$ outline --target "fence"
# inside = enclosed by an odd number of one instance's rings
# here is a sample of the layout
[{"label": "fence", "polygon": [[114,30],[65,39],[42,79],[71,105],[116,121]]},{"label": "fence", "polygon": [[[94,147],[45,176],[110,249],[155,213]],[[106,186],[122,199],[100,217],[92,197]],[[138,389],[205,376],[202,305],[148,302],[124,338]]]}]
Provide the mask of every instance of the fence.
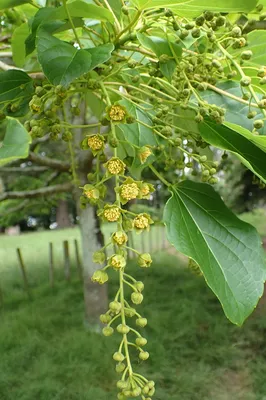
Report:
[{"label": "fence", "polygon": [[[167,243],[165,233],[165,227],[161,224],[157,224],[151,228],[150,232],[145,232],[139,235],[132,232],[128,232],[128,247],[136,249],[141,253],[154,253],[167,248]],[[74,254],[74,262],[77,274],[81,282],[83,279],[83,271],[80,252],[79,244],[76,238],[73,243],[68,240],[64,240],[61,245],[63,264],[63,274],[62,278],[68,282],[71,280],[72,276],[71,259],[73,260],[73,252]],[[24,291],[30,300],[32,299],[32,285],[29,284],[30,273],[24,260],[23,255],[23,251],[20,247],[16,249],[18,265],[20,269],[20,274]],[[48,260],[47,267],[47,276],[49,280],[49,284],[51,288],[54,288],[56,282],[55,253],[55,245],[50,241],[47,245]],[[137,257],[137,254],[131,250],[128,250],[128,258],[131,260]],[[107,256],[110,256],[114,252],[112,246],[107,247]],[[3,304],[3,291],[0,284],[0,305]],[[106,231],[106,239],[110,234]],[[72,254],[70,254],[70,248],[72,248]]]}]

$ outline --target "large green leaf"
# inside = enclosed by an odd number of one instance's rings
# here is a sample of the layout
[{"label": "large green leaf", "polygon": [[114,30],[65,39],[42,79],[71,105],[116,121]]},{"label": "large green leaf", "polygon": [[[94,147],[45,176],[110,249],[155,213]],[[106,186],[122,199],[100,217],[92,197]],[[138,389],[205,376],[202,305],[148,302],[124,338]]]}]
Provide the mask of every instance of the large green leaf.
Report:
[{"label": "large green leaf", "polygon": [[23,23],[14,30],[11,40],[12,54],[15,65],[19,67],[23,67],[25,62],[26,54],[25,41],[29,34],[29,28],[27,23]]},{"label": "large green leaf", "polygon": [[[27,112],[28,108],[28,104],[34,92],[33,82],[31,78],[24,72],[19,70],[8,70],[10,71],[0,72],[0,110],[4,110],[8,114],[15,116],[22,116]],[[5,108],[11,103],[17,103],[19,107],[16,112],[12,112]]]},{"label": "large green leaf", "polygon": [[23,4],[28,3],[31,1],[29,0],[1,0],[0,3],[0,10],[1,10],[14,7],[19,6]]},{"label": "large green leaf", "polygon": [[[70,3],[67,3],[68,10],[72,18],[73,17],[79,17],[99,20],[104,21],[113,22],[114,20],[113,14],[107,9],[93,4],[89,4],[84,1],[80,0],[76,0]],[[49,20],[57,20],[55,19],[63,20],[68,19],[68,17],[64,6],[62,6],[56,9],[55,9],[53,13],[49,16]]]},{"label": "large green leaf", "polygon": [[96,47],[88,49],[85,50],[90,53],[91,57],[91,61],[90,70],[94,69],[97,66],[107,61],[111,58],[111,54],[114,49],[114,45],[112,43],[108,43],[106,44],[100,45]]},{"label": "large green leaf", "polygon": [[241,160],[243,164],[257,175],[262,181],[266,183],[266,161],[265,163],[266,155],[266,136],[257,136],[245,129],[237,125],[226,122],[222,125],[218,125],[209,121],[205,121],[199,125],[200,134],[206,142],[222,149],[227,150],[237,155]]},{"label": "large green leaf", "polygon": [[91,66],[91,55],[85,50],[81,50],[77,49],[71,45],[60,40],[54,37],[41,28],[38,29],[37,36],[37,49],[38,59],[42,67],[43,71],[51,83],[58,86],[58,84],[67,85],[77,78],[89,71]]},{"label": "large green leaf", "polygon": [[[216,92],[212,90],[207,90],[201,93],[201,97],[205,100],[210,104],[214,104],[221,107],[226,109],[225,120],[232,123],[239,125],[245,128],[250,131],[254,130],[253,129],[253,124],[254,120],[259,119],[263,119],[264,117],[262,110],[256,108],[257,114],[254,119],[248,119],[247,116],[250,109],[249,105],[244,104],[232,98],[226,96],[222,94]],[[233,95],[241,99],[243,94],[241,89],[239,83],[234,81],[228,81],[220,84],[216,85],[217,88],[222,90],[230,95]],[[266,126],[258,131],[261,133],[266,134]],[[261,98],[261,94],[257,93],[257,97]]]},{"label": "large green leaf", "polygon": [[13,160],[21,158],[27,158],[29,151],[29,146],[31,142],[31,136],[21,123],[17,120],[9,117],[7,117],[6,131],[5,134],[4,139],[2,143],[0,143],[0,165],[2,165],[10,162]]},{"label": "large green leaf", "polygon": [[225,205],[219,196],[210,185],[188,181],[184,181],[171,189],[172,196],[167,202],[164,214],[164,218],[167,228],[167,233],[170,243],[174,245],[177,250],[191,258],[198,264],[208,284],[220,301],[227,317],[235,324],[241,325],[247,317],[251,314],[263,292],[266,275],[265,257],[261,244],[261,240],[254,227],[238,219]]},{"label": "large green leaf", "polygon": [[[169,44],[169,40],[160,37],[154,36],[148,36],[139,32],[137,35],[138,39],[142,45],[144,47],[152,51],[159,59],[161,55],[166,55],[172,58],[181,57],[182,53],[182,47],[174,43]],[[164,76],[170,81],[174,72],[176,67],[176,63],[175,59],[171,59],[164,62],[160,62],[160,69]]]},{"label": "large green leaf", "polygon": [[133,158],[133,159],[130,171],[133,176],[139,180],[142,169],[155,160],[155,156],[151,155],[144,164],[141,164],[139,158],[135,153],[135,148],[131,145],[135,145],[139,147],[150,145],[155,147],[158,143],[157,137],[154,134],[152,129],[148,127],[153,124],[147,113],[131,104],[129,101],[124,100],[119,103],[126,107],[129,114],[148,126],[145,126],[137,122],[132,124],[121,124],[117,125],[117,133],[119,138],[124,140],[128,142],[127,144],[124,144],[124,156],[128,155]]},{"label": "large green leaf", "polygon": [[241,12],[248,12],[253,10],[258,2],[258,0],[216,0],[209,4],[204,0],[133,0],[132,2],[142,9],[151,8],[157,8],[166,7],[172,9],[174,9],[177,14],[183,16],[193,16],[197,15],[201,13],[207,9],[217,12],[226,12],[230,13]]}]

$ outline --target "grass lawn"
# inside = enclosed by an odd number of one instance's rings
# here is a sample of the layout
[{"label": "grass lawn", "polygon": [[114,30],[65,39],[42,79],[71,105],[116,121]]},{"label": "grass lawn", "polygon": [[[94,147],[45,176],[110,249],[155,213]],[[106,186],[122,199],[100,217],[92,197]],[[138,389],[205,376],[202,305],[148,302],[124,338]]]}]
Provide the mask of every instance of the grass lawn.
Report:
[{"label": "grass lawn", "polygon": [[[77,239],[81,253],[81,239],[78,227],[68,229],[27,233],[15,236],[0,235],[0,286],[6,297],[11,292],[14,297],[16,291],[18,296],[23,296],[22,285],[21,271],[19,267],[16,250],[18,246],[21,250],[27,272],[28,279],[32,288],[49,281],[49,275],[48,266],[49,260],[49,242],[53,242],[54,252],[55,275],[57,280],[62,280],[64,275],[63,266],[63,241],[68,239],[72,268],[72,275],[77,277],[77,271],[75,265],[75,253],[74,240]],[[134,245],[141,251],[150,251],[151,244],[154,250],[162,248],[165,232],[164,227],[158,225],[151,228],[151,236],[148,232],[140,235],[133,234]],[[113,231],[113,227],[109,225],[103,225],[104,236],[108,238]],[[112,252],[112,248],[108,247],[108,253]],[[149,242],[152,235],[152,243]]]},{"label": "grass lawn", "polygon": [[[142,314],[148,318],[149,324],[142,332],[149,340],[147,349],[150,353],[150,358],[147,362],[137,365],[138,369],[157,382],[157,390],[153,400],[265,400],[266,392],[266,310],[257,310],[242,328],[235,327],[227,321],[218,302],[201,278],[194,275],[187,269],[178,267],[177,257],[164,253],[157,253],[152,268],[144,271],[135,267],[132,260],[130,268],[135,268],[134,274],[145,283],[145,301],[139,308]],[[83,322],[83,299],[81,283],[76,279],[69,283],[58,281],[53,293],[46,282],[33,289],[33,301],[29,302],[25,297],[18,300],[12,291],[0,315],[0,400],[116,400],[115,381],[117,377],[111,355],[117,348],[117,336],[106,338],[101,335],[87,331]],[[110,297],[116,292],[117,278],[114,271],[109,287]],[[42,270],[39,266],[40,274],[46,275]]]}]

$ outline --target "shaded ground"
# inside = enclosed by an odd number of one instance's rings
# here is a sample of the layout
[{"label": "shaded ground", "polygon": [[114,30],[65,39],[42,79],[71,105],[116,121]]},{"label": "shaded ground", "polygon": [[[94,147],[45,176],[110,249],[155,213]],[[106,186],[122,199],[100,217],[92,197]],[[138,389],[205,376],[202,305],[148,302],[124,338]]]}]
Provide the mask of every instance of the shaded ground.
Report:
[{"label": "shaded ground", "polygon": [[[138,308],[149,320],[149,326],[143,329],[143,335],[149,338],[147,349],[151,355],[149,362],[138,365],[138,369],[157,381],[157,389],[154,400],[266,400],[266,319],[264,314],[258,313],[249,319],[243,328],[234,327],[225,317],[218,302],[200,277],[195,276],[187,269],[177,268],[176,257],[164,254],[156,254],[156,261],[151,269],[145,270],[136,267],[137,278],[145,282],[145,303]],[[5,309],[1,312],[0,339],[0,400],[116,400],[115,380],[117,379],[111,355],[116,349],[117,337],[106,338],[86,331],[83,324],[83,309],[82,288],[77,280],[69,284],[59,281],[53,293],[47,284],[33,290],[34,299],[31,303],[26,300],[23,292],[17,288],[14,297],[12,289],[6,298]],[[116,273],[109,287],[110,296],[114,294],[116,287]]]}]

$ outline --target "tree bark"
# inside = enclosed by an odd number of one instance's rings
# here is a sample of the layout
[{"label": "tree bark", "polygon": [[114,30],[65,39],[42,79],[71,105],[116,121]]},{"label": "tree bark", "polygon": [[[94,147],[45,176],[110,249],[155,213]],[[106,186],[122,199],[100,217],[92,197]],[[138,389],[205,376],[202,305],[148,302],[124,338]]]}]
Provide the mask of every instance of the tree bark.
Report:
[{"label": "tree bark", "polygon": [[[93,263],[92,259],[93,253],[103,246],[104,242],[95,208],[89,205],[85,209],[81,209],[79,199],[81,193],[79,188],[75,194],[82,240],[82,248],[84,287],[85,313],[86,321],[90,329],[98,331],[100,330],[100,326],[99,315],[107,311],[108,298],[107,293],[107,285],[100,285],[92,282],[91,278],[95,270],[99,269],[101,265]],[[80,143],[84,137],[84,131],[76,129],[75,138],[75,149],[77,160],[77,173],[79,181],[79,185],[82,186],[88,183],[87,174],[92,170],[92,154],[87,150],[80,150]],[[75,124],[81,124],[86,123],[85,110],[85,105],[83,104],[81,111],[81,115],[75,118],[73,122]]]},{"label": "tree bark", "polygon": [[56,216],[57,228],[61,229],[69,227],[73,226],[72,225],[70,218],[68,207],[68,203],[67,200],[65,200],[61,199],[60,201],[59,199],[58,205],[56,211]]},{"label": "tree bark", "polygon": [[107,306],[107,285],[100,285],[92,282],[91,278],[95,270],[99,268],[98,264],[93,263],[92,259],[93,253],[102,245],[99,242],[99,232],[97,220],[93,207],[88,206],[86,209],[80,210],[79,220],[82,240],[83,258],[84,290],[85,310],[86,320],[91,328],[95,328],[99,327],[99,315],[106,312]]}]

